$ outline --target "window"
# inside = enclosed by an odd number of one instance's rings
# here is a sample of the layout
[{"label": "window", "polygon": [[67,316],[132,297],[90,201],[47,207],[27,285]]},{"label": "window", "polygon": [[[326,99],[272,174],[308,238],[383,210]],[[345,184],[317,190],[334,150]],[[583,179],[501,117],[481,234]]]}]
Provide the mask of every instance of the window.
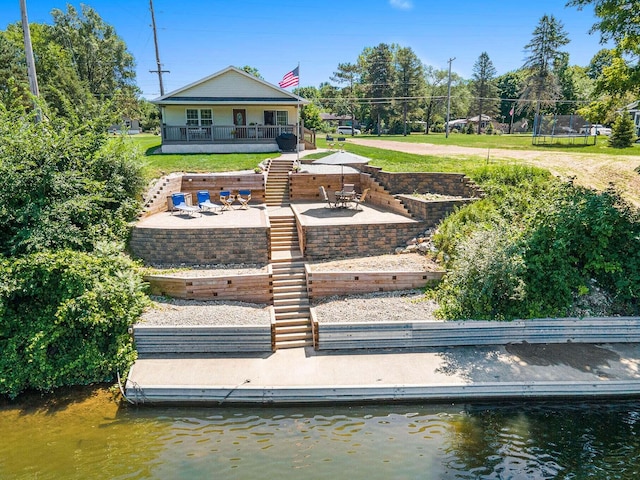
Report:
[{"label": "window", "polygon": [[288,125],[288,111],[264,111],[264,125]]},{"label": "window", "polygon": [[208,126],[213,124],[212,109],[186,109],[186,122],[188,126]]}]

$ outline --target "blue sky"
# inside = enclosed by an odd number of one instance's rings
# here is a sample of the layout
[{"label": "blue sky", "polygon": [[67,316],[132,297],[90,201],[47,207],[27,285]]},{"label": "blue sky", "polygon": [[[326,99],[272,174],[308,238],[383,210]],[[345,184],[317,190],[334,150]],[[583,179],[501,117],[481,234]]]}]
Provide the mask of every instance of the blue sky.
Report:
[{"label": "blue sky", "polygon": [[[524,48],[543,14],[552,14],[563,23],[571,41],[566,49],[570,54],[570,63],[585,66],[601,47],[598,34],[587,33],[595,21],[592,7],[579,11],[565,6],[565,0],[501,1],[354,0],[296,1],[237,0],[183,1],[153,0],[163,69],[171,71],[163,77],[166,93],[216,72],[230,65],[255,67],[268,82],[276,83],[299,63],[302,86],[316,86],[329,79],[339,63],[355,61],[364,48],[383,43],[395,43],[412,48],[422,61],[437,68],[447,68],[447,59],[456,57],[451,69],[465,78],[471,78],[473,65],[483,51],[487,52],[499,75],[520,67],[525,57]],[[156,69],[149,0],[85,0],[125,41],[137,64],[137,82],[146,98],[159,96],[158,76],[148,72]],[[79,8],[80,2],[65,0],[27,0],[29,22],[51,23],[51,9],[66,10],[67,2]],[[0,29],[20,20],[20,0],[0,0]]]}]

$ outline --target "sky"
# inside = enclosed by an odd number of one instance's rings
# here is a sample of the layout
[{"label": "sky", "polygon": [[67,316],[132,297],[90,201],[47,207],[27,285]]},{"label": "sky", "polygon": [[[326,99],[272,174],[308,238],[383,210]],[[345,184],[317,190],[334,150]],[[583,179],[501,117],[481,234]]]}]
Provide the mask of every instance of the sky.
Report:
[{"label": "sky", "polygon": [[[506,1],[502,0],[467,1],[397,0],[321,0],[313,2],[282,0],[220,0],[198,1],[153,0],[162,69],[170,71],[163,76],[165,94],[233,65],[239,67],[246,65],[256,68],[266,81],[276,84],[288,72],[300,64],[300,86],[317,86],[330,80],[339,63],[355,63],[362,49],[384,43],[411,47],[424,64],[440,69],[448,68],[448,60],[453,57],[452,70],[464,78],[471,78],[474,64],[486,50],[499,75],[522,67],[526,54],[524,47],[531,39],[533,31],[544,14],[553,15],[563,23],[570,40],[565,49],[570,55],[570,64],[586,66],[601,46],[598,33],[588,34],[596,19],[591,6],[581,10],[565,6],[565,0]],[[157,70],[149,0],[85,0],[106,22],[114,26],[136,61],[137,83],[146,98],[156,98],[160,94],[158,76],[149,70]],[[74,0],[26,0],[29,23],[52,23],[51,10],[65,10],[68,3],[79,9],[81,3]],[[20,0],[0,0],[0,29],[20,20]]]}]

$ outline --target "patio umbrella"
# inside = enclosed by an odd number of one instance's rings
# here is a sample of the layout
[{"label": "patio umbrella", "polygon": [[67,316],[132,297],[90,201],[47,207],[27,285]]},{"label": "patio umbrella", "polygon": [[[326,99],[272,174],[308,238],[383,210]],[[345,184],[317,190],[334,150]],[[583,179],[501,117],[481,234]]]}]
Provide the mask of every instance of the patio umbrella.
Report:
[{"label": "patio umbrella", "polygon": [[365,157],[341,150],[337,152],[312,162],[313,164],[332,165],[341,165],[341,185],[344,185],[344,165],[366,164],[372,159]]}]

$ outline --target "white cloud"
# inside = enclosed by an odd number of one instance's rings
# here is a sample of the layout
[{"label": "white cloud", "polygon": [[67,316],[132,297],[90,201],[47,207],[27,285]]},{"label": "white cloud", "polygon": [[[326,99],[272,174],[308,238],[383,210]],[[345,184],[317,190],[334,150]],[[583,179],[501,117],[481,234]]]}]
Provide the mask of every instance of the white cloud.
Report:
[{"label": "white cloud", "polygon": [[413,4],[411,0],[389,0],[390,5],[394,8],[402,9],[403,10],[409,10],[413,8]]}]

